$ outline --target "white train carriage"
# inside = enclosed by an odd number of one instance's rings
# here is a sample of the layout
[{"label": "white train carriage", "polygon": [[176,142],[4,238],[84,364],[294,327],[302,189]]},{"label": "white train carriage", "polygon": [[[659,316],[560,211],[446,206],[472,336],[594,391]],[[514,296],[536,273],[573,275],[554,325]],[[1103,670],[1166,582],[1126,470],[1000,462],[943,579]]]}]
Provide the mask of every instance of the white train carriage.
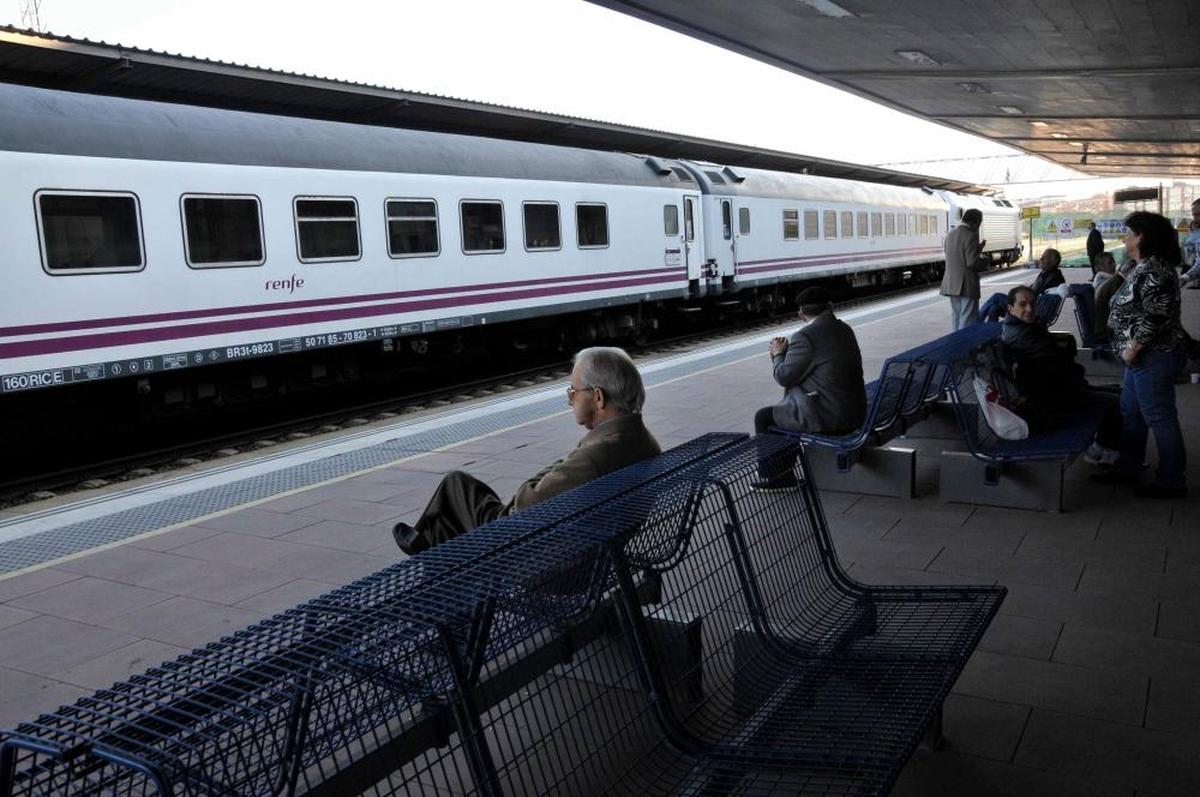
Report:
[{"label": "white train carriage", "polygon": [[983,253],[990,256],[993,263],[1013,263],[1019,260],[1023,250],[1021,242],[1020,211],[1007,200],[982,196],[964,195],[937,189],[935,193],[943,198],[947,206],[947,229],[953,229],[960,222],[964,211],[971,208],[980,210],[983,217],[979,233],[981,241],[985,242]]},{"label": "white train carriage", "polygon": [[698,278],[702,254],[681,251],[683,196],[696,194],[695,183],[631,155],[226,111],[0,85],[0,236],[6,242],[0,262],[7,286],[0,303],[0,387],[4,392],[104,377],[151,373],[191,365],[473,326],[535,316],[685,296],[689,277]]},{"label": "white train carriage", "polygon": [[710,261],[706,274],[710,285],[715,281],[738,288],[843,275],[864,275],[851,282],[868,282],[872,273],[941,260],[947,205],[941,198],[919,189],[805,175],[684,162],[704,190],[706,246]]}]

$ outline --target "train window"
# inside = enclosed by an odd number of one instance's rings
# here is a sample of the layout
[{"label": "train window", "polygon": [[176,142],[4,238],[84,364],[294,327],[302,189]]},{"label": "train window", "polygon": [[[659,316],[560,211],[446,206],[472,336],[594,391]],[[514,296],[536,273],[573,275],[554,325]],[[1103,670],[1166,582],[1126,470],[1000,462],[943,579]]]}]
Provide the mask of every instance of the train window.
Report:
[{"label": "train window", "polygon": [[783,236],[784,240],[799,240],[799,230],[798,211],[794,209],[789,210],[785,209],[783,212]]},{"label": "train window", "polygon": [[739,231],[741,235],[750,235],[751,231],[751,221],[750,208],[746,207],[741,207],[739,210]]},{"label": "train window", "polygon": [[923,214],[919,216],[919,235],[928,235],[928,216]]},{"label": "train window", "polygon": [[914,236],[918,234],[917,218],[916,214],[908,214],[908,234]]},{"label": "train window", "polygon": [[857,237],[864,238],[868,236],[868,213],[864,212],[858,212],[857,215],[857,228],[856,226]]},{"label": "train window", "polygon": [[722,200],[722,214],[723,236],[724,240],[732,240],[732,208],[730,200]]},{"label": "train window", "polygon": [[826,239],[836,239],[838,230],[837,215],[836,211],[824,211],[823,214],[824,229],[823,236]]},{"label": "train window", "polygon": [[677,167],[672,167],[674,172],[681,181],[686,182],[693,182],[693,179],[688,171],[682,167],[676,166]]},{"label": "train window", "polygon": [[465,254],[498,253],[505,251],[505,240],[502,203],[498,201],[472,201],[464,200],[460,204],[462,231],[462,247]]},{"label": "train window", "polygon": [[725,184],[726,182],[724,178],[720,173],[713,171],[705,171],[705,175],[715,184]]},{"label": "train window", "polygon": [[936,215],[930,215],[929,220],[929,233],[932,235],[938,235],[938,220]]},{"label": "train window", "polygon": [[878,212],[873,212],[870,219],[871,235],[873,237],[879,237],[883,235],[882,218],[882,214]]},{"label": "train window", "polygon": [[819,238],[819,213],[815,210],[804,210],[804,236],[807,241]]},{"label": "train window", "polygon": [[689,242],[694,240],[695,235],[694,224],[694,206],[692,197],[684,197],[684,239]]},{"label": "train window", "polygon": [[294,213],[297,235],[299,258],[302,262],[323,262],[360,259],[361,253],[357,207],[357,200],[350,198],[296,197],[294,201]]},{"label": "train window", "polygon": [[841,215],[841,237],[846,238],[852,238],[854,235],[854,213],[849,211],[844,211]]},{"label": "train window", "polygon": [[587,203],[577,203],[576,208],[577,240],[579,248],[603,248],[609,245],[607,206],[603,204]]},{"label": "train window", "polygon": [[37,192],[35,201],[40,231],[44,270],[53,274],[104,273],[140,271],[144,266],[139,207],[136,195],[125,193],[79,193]]},{"label": "train window", "polygon": [[417,199],[389,199],[384,203],[388,230],[388,251],[390,257],[395,258],[434,256],[440,253],[437,208],[435,200]]},{"label": "train window", "polygon": [[259,266],[265,262],[260,203],[256,196],[220,196],[191,194],[181,196],[181,202],[186,262],[190,268],[218,268]]},{"label": "train window", "polygon": [[886,236],[895,236],[896,234],[895,214],[890,212],[884,215],[884,232]]},{"label": "train window", "polygon": [[523,207],[525,245],[527,251],[545,251],[561,249],[561,240],[559,207],[557,203],[545,202],[524,202]]},{"label": "train window", "polygon": [[664,205],[663,211],[664,229],[664,235],[669,236],[675,236],[679,234],[679,218],[678,207],[673,205]]}]

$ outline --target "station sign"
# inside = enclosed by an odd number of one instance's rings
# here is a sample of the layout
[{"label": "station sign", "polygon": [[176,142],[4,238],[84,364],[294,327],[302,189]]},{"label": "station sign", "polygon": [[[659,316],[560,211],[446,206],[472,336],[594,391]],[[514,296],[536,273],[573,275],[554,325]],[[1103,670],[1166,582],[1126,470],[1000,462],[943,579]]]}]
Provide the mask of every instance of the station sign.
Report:
[{"label": "station sign", "polygon": [[1029,207],[1022,207],[1020,210],[1020,218],[1023,220],[1028,219],[1039,218],[1041,215],[1040,206],[1031,206]]},{"label": "station sign", "polygon": [[1057,228],[1058,233],[1064,235],[1073,234],[1073,219],[1070,217],[1062,217],[1058,219]]}]

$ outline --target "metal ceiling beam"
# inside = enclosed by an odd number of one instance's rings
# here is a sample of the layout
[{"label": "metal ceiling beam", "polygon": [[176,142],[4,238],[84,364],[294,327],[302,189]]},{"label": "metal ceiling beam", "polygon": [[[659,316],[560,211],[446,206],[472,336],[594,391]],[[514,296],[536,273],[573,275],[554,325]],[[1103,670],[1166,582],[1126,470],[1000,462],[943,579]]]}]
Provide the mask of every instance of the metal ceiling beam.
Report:
[{"label": "metal ceiling beam", "polygon": [[915,77],[940,81],[1055,80],[1063,78],[1099,78],[1122,79],[1148,77],[1194,78],[1200,76],[1200,66],[1174,66],[1168,67],[1134,68],[1088,68],[1041,70],[947,70],[937,67],[924,67],[908,69],[868,70],[845,70],[811,71],[824,77],[837,80],[909,80]]}]

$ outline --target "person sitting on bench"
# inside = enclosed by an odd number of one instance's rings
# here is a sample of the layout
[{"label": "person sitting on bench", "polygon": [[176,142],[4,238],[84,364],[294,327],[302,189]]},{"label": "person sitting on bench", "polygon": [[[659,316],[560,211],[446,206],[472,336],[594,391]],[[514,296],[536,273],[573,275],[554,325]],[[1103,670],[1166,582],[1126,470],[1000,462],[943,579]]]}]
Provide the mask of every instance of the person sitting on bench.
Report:
[{"label": "person sitting on bench", "polygon": [[1014,366],[1016,387],[1026,405],[1021,412],[1034,431],[1055,429],[1058,419],[1087,407],[1101,408],[1103,419],[1088,455],[1089,460],[1110,464],[1115,462],[1120,441],[1121,423],[1118,394],[1094,389],[1086,381],[1083,367],[1076,362],[1075,339],[1070,335],[1055,335],[1035,318],[1036,297],[1030,287],[1016,286],[1008,292],[1008,305],[1001,336],[1005,350]]},{"label": "person sitting on bench", "polygon": [[643,423],[641,412],[646,393],[637,367],[622,349],[611,347],[586,348],[576,355],[566,396],[577,423],[589,430],[573,450],[526,480],[507,503],[502,503],[495,491],[478,479],[458,470],[445,475],[416,524],[396,523],[392,535],[402,551],[412,555],[506,515],[512,514],[631,464],[656,456],[662,449]]},{"label": "person sitting on bench", "polygon": [[[1049,289],[1066,283],[1060,267],[1061,255],[1057,249],[1049,248],[1044,251],[1039,259],[1039,265],[1040,271],[1033,285],[1033,290],[1036,296]],[[1001,292],[997,292],[992,294],[980,308],[978,318],[980,322],[990,322],[1001,321],[1005,316],[1008,304],[1008,294]]]},{"label": "person sitting on bench", "polygon": [[[834,316],[830,292],[820,287],[810,287],[799,293],[799,319],[806,323],[789,339],[780,337],[772,338],[768,348],[775,381],[786,390],[781,402],[758,410],[754,417],[755,432],[761,434],[776,426],[788,430],[834,434],[852,432],[865,421],[867,406],[861,352],[854,332],[850,326]],[[764,488],[785,487],[795,484],[789,472],[775,479],[764,475],[759,486]]]}]

